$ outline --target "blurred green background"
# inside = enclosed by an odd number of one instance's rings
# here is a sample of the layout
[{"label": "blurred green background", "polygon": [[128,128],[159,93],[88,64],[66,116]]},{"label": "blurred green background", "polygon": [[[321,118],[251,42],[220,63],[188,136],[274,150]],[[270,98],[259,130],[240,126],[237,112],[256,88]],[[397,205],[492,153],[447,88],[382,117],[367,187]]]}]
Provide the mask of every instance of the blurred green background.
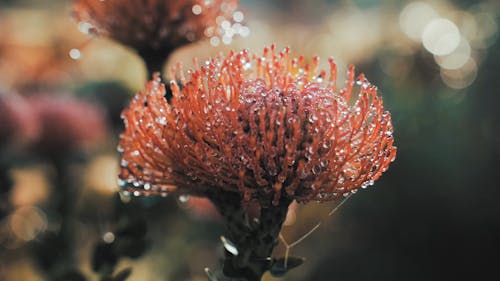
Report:
[{"label": "blurred green background", "polygon": [[[386,107],[392,114],[398,151],[396,160],[373,188],[359,192],[331,217],[326,216],[336,203],[299,205],[294,222],[284,228],[283,234],[290,243],[322,219],[323,225],[310,237],[292,249],[290,254],[306,258],[306,263],[285,275],[284,280],[450,280],[462,278],[493,280],[497,273],[497,254],[500,247],[500,129],[500,50],[499,31],[500,3],[494,0],[474,1],[431,0],[427,1],[319,0],[245,0],[240,3],[250,35],[225,43],[208,40],[182,48],[172,55],[169,65],[181,60],[189,65],[193,56],[204,59],[223,50],[248,48],[257,52],[274,42],[279,48],[290,46],[295,54],[335,58],[342,70],[352,63],[378,87]],[[139,58],[129,49],[107,39],[89,37],[80,33],[69,12],[70,1],[1,0],[0,5],[0,92],[30,97],[41,93],[73,96],[96,104],[107,113],[107,135],[103,143],[72,164],[72,173],[78,175],[79,196],[74,197],[77,239],[74,243],[77,267],[92,280],[97,280],[90,263],[94,244],[121,222],[115,215],[117,186],[118,156],[114,148],[121,126],[118,114],[134,93],[142,88],[146,72]],[[118,268],[133,267],[130,280],[206,280],[202,269],[206,266],[217,268],[221,250],[218,238],[223,228],[216,215],[200,215],[193,206],[172,198],[151,200],[135,199],[125,207],[140,215],[149,224],[147,236],[152,246],[138,259],[123,258],[118,263]],[[3,173],[8,173],[13,182],[12,190],[0,194],[9,212],[0,219],[0,281],[44,280],[43,266],[39,264],[40,255],[33,254],[33,245],[58,225],[52,222],[51,204],[59,192],[50,179],[54,164],[30,151],[15,152],[2,150]],[[284,250],[282,244],[276,249],[275,256],[283,255]]]}]

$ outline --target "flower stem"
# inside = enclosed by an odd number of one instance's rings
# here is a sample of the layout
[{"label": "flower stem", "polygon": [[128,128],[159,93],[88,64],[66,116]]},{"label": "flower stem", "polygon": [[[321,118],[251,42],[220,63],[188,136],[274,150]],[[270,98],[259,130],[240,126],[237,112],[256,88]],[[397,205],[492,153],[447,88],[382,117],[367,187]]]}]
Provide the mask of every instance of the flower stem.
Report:
[{"label": "flower stem", "polygon": [[241,202],[241,197],[237,193],[220,192],[209,197],[217,208],[225,220],[227,229],[225,238],[235,245],[237,250],[237,255],[226,250],[223,268],[223,272],[225,276],[239,281],[260,281],[264,273],[269,270],[272,262],[271,255],[274,248],[278,242],[278,237],[283,223],[286,217],[288,207],[292,200],[283,196],[277,206],[271,204],[267,207],[262,207],[258,219],[250,220],[246,210]]},{"label": "flower stem", "polygon": [[6,160],[1,158],[0,159],[0,222],[9,212],[10,207],[9,198],[9,194],[13,184],[10,173],[10,166]]},{"label": "flower stem", "polygon": [[[163,68],[166,62],[172,53],[174,49],[168,48],[160,50],[151,48],[147,48],[138,51],[139,56],[142,58],[146,66],[147,71],[147,75],[146,80],[148,81],[152,79],[155,73],[162,73]],[[168,86],[165,97],[169,102],[173,94]]]},{"label": "flower stem", "polygon": [[172,52],[173,51],[169,49],[157,50],[152,48],[143,49],[138,51],[138,55],[139,54],[143,60],[146,66],[148,78],[147,76],[148,80],[152,78],[154,73],[159,72],[161,73],[164,65]]}]

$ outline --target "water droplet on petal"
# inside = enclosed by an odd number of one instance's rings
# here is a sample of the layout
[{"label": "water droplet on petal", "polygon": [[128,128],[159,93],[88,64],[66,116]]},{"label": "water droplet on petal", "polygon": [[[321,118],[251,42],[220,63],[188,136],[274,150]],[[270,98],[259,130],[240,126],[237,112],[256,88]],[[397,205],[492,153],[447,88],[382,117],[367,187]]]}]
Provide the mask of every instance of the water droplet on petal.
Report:
[{"label": "water droplet on petal", "polygon": [[102,237],[103,241],[108,244],[113,243],[115,240],[115,236],[113,232],[109,232],[109,231],[105,233],[104,234]]},{"label": "water droplet on petal", "polygon": [[235,245],[230,241],[223,236],[220,237],[220,238],[225,249],[230,253],[235,256],[236,256],[240,253],[239,252]]},{"label": "water droplet on petal", "polygon": [[178,198],[181,203],[187,203],[189,201],[190,197],[189,195],[180,195],[179,198]]},{"label": "water droplet on petal", "polygon": [[158,117],[155,119],[156,123],[157,123],[161,125],[165,125],[167,124],[167,120],[166,117]]},{"label": "water droplet on petal", "polygon": [[82,55],[81,51],[78,49],[74,48],[70,50],[69,53],[70,58],[75,59],[73,60],[77,60],[81,59]]},{"label": "water droplet on petal", "polygon": [[321,171],[321,167],[319,165],[315,165],[312,169],[312,173],[315,175],[319,174]]},{"label": "water droplet on petal", "polygon": [[193,5],[192,10],[193,14],[198,15],[200,15],[202,12],[202,7],[200,5],[196,4],[197,5]]},{"label": "water droplet on petal", "polygon": [[128,166],[129,162],[127,160],[123,159],[120,161],[120,165],[122,168],[126,168]]}]

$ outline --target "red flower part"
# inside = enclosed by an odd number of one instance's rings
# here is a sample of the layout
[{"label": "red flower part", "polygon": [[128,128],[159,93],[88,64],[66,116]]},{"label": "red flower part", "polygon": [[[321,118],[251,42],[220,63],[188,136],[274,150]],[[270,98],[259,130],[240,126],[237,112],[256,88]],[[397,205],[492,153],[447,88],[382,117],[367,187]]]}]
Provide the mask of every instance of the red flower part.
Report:
[{"label": "red flower part", "polygon": [[173,95],[170,105],[165,99],[165,87],[157,76],[146,85],[145,91],[137,94],[123,114],[126,128],[119,143],[119,150],[122,154],[121,183],[125,191],[135,195],[172,193],[202,195],[208,192],[221,191],[241,193],[244,203],[255,199],[262,207],[277,203],[282,195],[301,202],[333,200],[373,184],[395,159],[396,149],[393,145],[393,130],[390,114],[384,110],[381,98],[377,96],[377,89],[361,74],[355,79],[354,67],[349,67],[347,84],[344,89],[336,90],[336,64],[330,59],[330,72],[318,71],[319,58],[313,58],[311,64],[306,64],[303,57],[291,58],[288,48],[277,54],[274,46],[265,49],[262,56],[252,55],[245,51],[211,60],[189,72],[189,79],[180,74],[180,83],[170,82]]},{"label": "red flower part", "polygon": [[186,206],[189,210],[195,217],[207,219],[212,220],[219,220],[221,217],[213,203],[208,199],[203,197],[190,197],[188,201],[186,202]]},{"label": "red flower part", "polygon": [[29,144],[37,138],[40,132],[40,127],[36,115],[30,106],[23,97],[16,95],[9,95],[0,93],[0,147],[7,146],[21,146]]},{"label": "red flower part", "polygon": [[105,139],[106,133],[106,120],[104,112],[98,106],[67,96],[41,96],[34,96],[28,100],[36,113],[41,125],[41,134],[36,144],[36,149],[49,153],[64,153],[71,150],[79,150],[88,149],[94,147]]},{"label": "red flower part", "polygon": [[220,26],[225,20],[230,26],[233,21],[233,17],[238,5],[239,0],[182,0],[178,1],[168,0],[76,0],[73,6],[73,13],[83,29],[87,31],[110,37],[139,51],[147,49],[160,50],[171,50],[186,44],[207,37],[222,36],[227,26]]}]

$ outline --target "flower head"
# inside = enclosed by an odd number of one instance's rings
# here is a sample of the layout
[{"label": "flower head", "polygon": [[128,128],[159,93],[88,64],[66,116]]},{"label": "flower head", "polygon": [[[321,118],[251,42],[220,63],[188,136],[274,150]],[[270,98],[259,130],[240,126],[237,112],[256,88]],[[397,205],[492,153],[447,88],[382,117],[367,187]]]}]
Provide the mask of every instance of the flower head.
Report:
[{"label": "flower head", "polygon": [[197,41],[206,37],[215,37],[222,36],[224,32],[231,24],[238,5],[238,0],[181,0],[177,1],[169,0],[150,0],[146,1],[134,0],[76,0],[73,8],[73,12],[81,28],[86,32],[92,32],[109,37],[123,44],[133,48],[149,63],[148,60],[164,60],[170,52],[188,43]]},{"label": "flower head", "polygon": [[34,96],[28,100],[34,111],[37,115],[41,128],[41,133],[35,146],[40,152],[52,154],[63,154],[73,150],[78,150],[90,148],[103,141],[106,134],[106,124],[104,112],[98,107],[92,104],[67,96],[63,97],[44,95]]},{"label": "flower head", "polygon": [[245,51],[214,59],[191,71],[188,80],[180,73],[180,84],[171,81],[173,96],[170,104],[164,99],[165,87],[157,77],[146,85],[145,91],[137,94],[123,114],[126,130],[122,135],[119,146],[122,156],[120,179],[125,190],[137,194],[203,194],[209,192],[223,191],[241,193],[244,202],[258,201],[260,205],[278,204],[280,197],[284,196],[302,202],[314,200],[325,201],[332,200],[373,184],[394,160],[396,152],[393,142],[391,118],[377,95],[377,89],[361,74],[355,80],[354,67],[349,68],[347,85],[339,91],[336,84],[336,66],[331,58],[329,72],[318,70],[319,58],[313,58],[311,64],[306,64],[304,57],[292,58],[288,49],[276,54],[274,47],[265,49],[262,56],[252,55]]}]

